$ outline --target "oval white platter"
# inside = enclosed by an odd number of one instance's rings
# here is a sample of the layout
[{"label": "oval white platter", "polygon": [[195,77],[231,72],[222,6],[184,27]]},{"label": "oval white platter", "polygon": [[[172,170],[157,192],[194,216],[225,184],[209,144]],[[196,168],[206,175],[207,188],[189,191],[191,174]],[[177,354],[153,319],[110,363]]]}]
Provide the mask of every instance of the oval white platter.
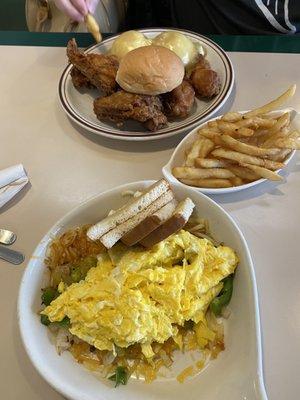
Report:
[{"label": "oval white platter", "polygon": [[[231,61],[223,49],[211,40],[199,34],[184,30],[178,30],[194,42],[203,46],[207,59],[210,63],[212,68],[218,73],[221,81],[221,89],[219,94],[215,97],[207,101],[196,99],[193,109],[189,116],[184,119],[179,119],[169,122],[167,127],[161,129],[155,132],[151,132],[145,129],[140,123],[133,121],[128,121],[124,123],[123,127],[119,128],[113,122],[99,121],[93,111],[93,101],[101,94],[96,89],[90,90],[78,91],[73,85],[70,73],[73,65],[68,65],[65,69],[60,79],[59,86],[59,96],[62,107],[69,117],[76,123],[83,128],[98,135],[115,139],[131,141],[143,141],[160,139],[170,137],[189,130],[200,123],[207,120],[219,110],[225,103],[228,99],[233,88],[234,80],[234,72]],[[105,40],[85,50],[85,54],[92,53],[107,53],[110,49],[114,40],[120,35],[116,35]],[[154,29],[141,29],[140,32],[144,33],[147,37],[152,38],[165,31],[170,29],[156,28]]]}]

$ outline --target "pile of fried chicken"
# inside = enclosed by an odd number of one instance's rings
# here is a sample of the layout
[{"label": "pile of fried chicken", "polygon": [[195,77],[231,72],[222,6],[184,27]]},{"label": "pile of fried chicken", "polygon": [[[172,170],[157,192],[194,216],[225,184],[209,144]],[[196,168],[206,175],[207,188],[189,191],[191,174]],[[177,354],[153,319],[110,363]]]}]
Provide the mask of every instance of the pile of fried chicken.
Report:
[{"label": "pile of fried chicken", "polygon": [[116,81],[116,76],[119,64],[118,60],[114,55],[96,54],[93,53],[85,54],[79,51],[75,39],[68,41],[67,54],[69,61],[73,66],[71,72],[72,82],[77,89],[88,88],[97,88],[102,94],[102,96],[94,100],[94,111],[98,119],[115,122],[120,126],[127,120],[131,119],[143,123],[146,128],[151,131],[155,131],[162,128],[167,125],[168,119],[177,118],[184,118],[188,116],[193,106],[196,95],[201,98],[208,99],[218,94],[221,87],[219,76],[210,66],[208,62],[203,56],[199,55],[199,60],[190,73],[177,88],[170,92],[162,95],[157,96],[133,94],[125,91],[120,88]]}]

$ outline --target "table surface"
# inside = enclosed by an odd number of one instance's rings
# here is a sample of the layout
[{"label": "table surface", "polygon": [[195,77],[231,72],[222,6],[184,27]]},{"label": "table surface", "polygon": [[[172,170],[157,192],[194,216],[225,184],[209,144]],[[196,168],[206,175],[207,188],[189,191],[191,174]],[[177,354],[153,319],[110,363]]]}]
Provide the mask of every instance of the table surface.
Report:
[{"label": "table surface", "polygon": [[[127,182],[148,179],[158,179],[161,175],[161,168],[169,158],[180,137],[153,143],[128,143],[107,140],[85,132],[72,125],[60,107],[57,92],[57,84],[66,61],[64,48],[54,47],[38,47],[2,46],[1,51],[2,60],[0,82],[1,153],[0,169],[22,162],[29,174],[31,184],[10,203],[0,210],[0,225],[17,233],[18,239],[13,248],[23,251],[28,259],[42,236],[60,217],[86,199],[102,191]],[[300,367],[300,320],[299,316],[300,296],[300,270],[297,262],[300,212],[299,158],[297,155],[287,169],[285,180],[280,183],[268,183],[240,193],[214,197],[236,220],[245,235],[253,256],[259,293],[263,339],[264,371],[269,400],[295,399],[299,397],[300,384],[298,374]],[[0,305],[2,320],[0,348],[0,380],[3,398],[29,400],[58,400],[63,398],[37,375],[22,347],[16,317],[16,308],[19,283],[27,262],[17,267],[0,261]],[[285,90],[290,84],[299,80],[300,54],[288,54],[231,52],[230,56],[236,72],[236,90],[229,103],[235,109],[245,110],[267,101]],[[300,96],[299,90],[290,105],[299,108]]]}]

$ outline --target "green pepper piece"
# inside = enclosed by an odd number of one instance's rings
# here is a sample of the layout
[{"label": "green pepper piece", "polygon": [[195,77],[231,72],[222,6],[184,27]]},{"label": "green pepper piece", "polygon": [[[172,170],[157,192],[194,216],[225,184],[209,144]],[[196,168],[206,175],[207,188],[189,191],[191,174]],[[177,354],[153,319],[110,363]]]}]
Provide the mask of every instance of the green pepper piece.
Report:
[{"label": "green pepper piece", "polygon": [[77,267],[73,268],[73,269],[71,273],[71,278],[73,283],[77,283],[81,280],[83,279],[82,276],[81,270],[80,267]]},{"label": "green pepper piece", "polygon": [[63,328],[69,328],[70,326],[70,318],[67,316],[65,316],[61,321],[57,322],[58,325]]},{"label": "green pepper piece", "polygon": [[188,321],[185,321],[184,327],[189,330],[192,330],[195,324],[194,321],[190,320],[186,320]]},{"label": "green pepper piece", "polygon": [[53,300],[59,296],[59,292],[54,288],[52,287],[48,287],[43,289],[42,290],[42,294],[41,298],[42,300],[42,304],[46,305],[46,306],[50,305],[50,304]]},{"label": "green pepper piece", "polygon": [[50,325],[51,321],[49,320],[48,316],[41,314],[40,319],[41,323],[46,326]]},{"label": "green pepper piece", "polygon": [[228,305],[231,299],[233,290],[233,283],[234,275],[232,274],[227,277],[222,281],[223,283],[223,287],[221,291],[217,297],[213,299],[210,305],[210,308],[212,312],[213,312],[215,316],[220,316],[223,308],[224,307]]},{"label": "green pepper piece", "polygon": [[128,378],[128,374],[126,368],[121,366],[118,366],[116,369],[115,374],[114,374],[108,378],[110,380],[115,382],[115,387],[119,386],[120,384],[125,385],[127,384]]}]

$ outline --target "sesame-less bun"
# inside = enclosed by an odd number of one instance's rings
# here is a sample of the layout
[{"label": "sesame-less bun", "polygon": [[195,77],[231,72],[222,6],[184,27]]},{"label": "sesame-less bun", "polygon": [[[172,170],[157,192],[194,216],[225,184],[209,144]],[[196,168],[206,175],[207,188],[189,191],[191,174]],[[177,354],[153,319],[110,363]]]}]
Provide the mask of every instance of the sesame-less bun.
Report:
[{"label": "sesame-less bun", "polygon": [[126,54],[121,61],[117,74],[116,80],[121,87],[126,91],[133,93],[151,95],[157,95],[171,91],[182,83],[184,77],[185,71],[183,63],[179,57],[172,51],[164,47],[151,45],[135,49]]}]

